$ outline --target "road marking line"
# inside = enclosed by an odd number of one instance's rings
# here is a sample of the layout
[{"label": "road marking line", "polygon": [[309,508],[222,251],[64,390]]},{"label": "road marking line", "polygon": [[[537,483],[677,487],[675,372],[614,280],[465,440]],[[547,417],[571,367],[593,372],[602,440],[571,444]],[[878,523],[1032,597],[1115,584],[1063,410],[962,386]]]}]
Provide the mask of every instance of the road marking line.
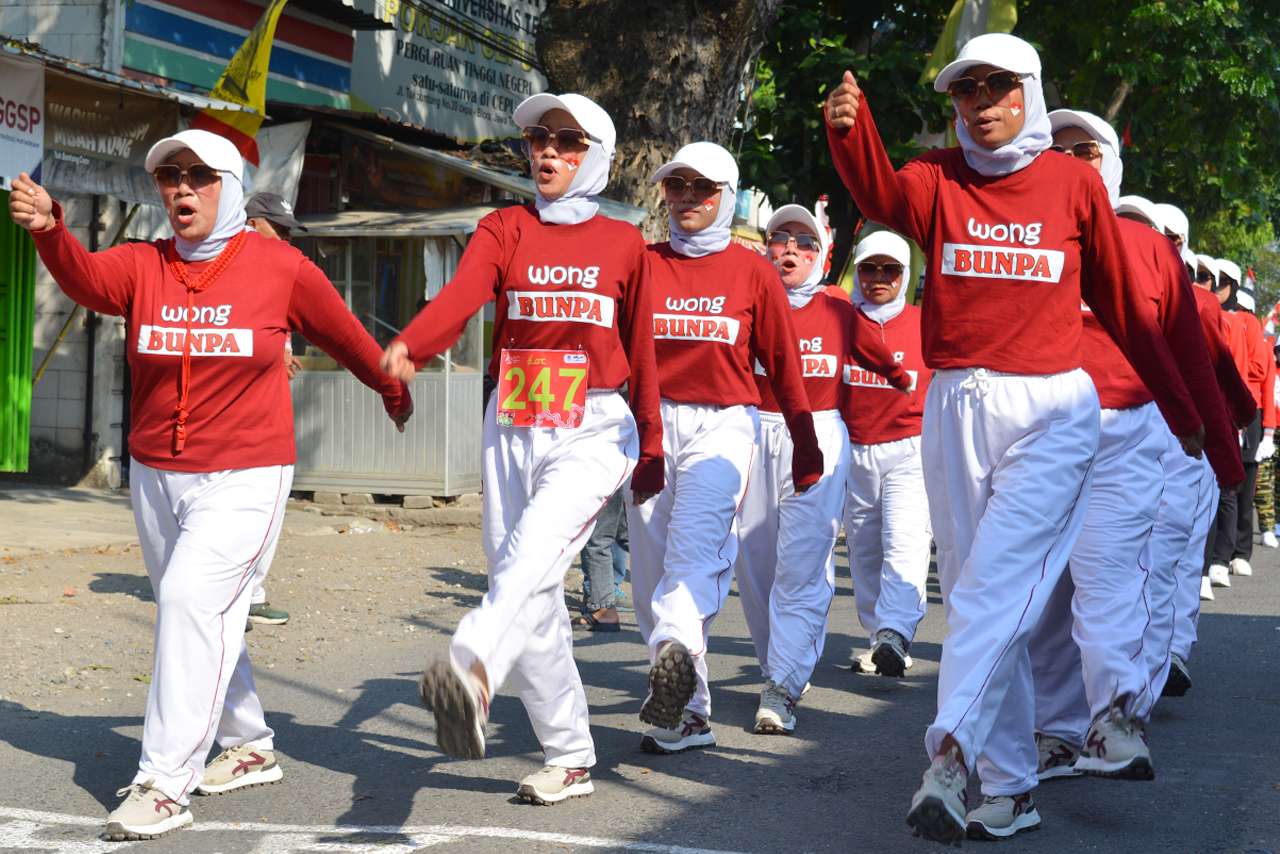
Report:
[{"label": "road marking line", "polygon": [[[409,837],[421,847],[459,838],[485,838],[526,841],[611,849],[648,854],[743,854],[733,851],[534,831],[503,827],[478,827],[446,825],[397,826],[393,825],[303,825],[226,822],[197,822],[179,832],[236,832],[325,836],[329,845],[340,846],[328,850],[357,851],[366,847],[368,842],[342,843],[331,839],[336,834],[350,834],[355,836],[390,835]],[[0,822],[9,819],[18,826],[0,823],[0,846],[8,847],[19,838],[24,845],[40,844],[43,840],[34,839],[30,823],[46,826],[102,827],[103,821],[97,818],[0,806]],[[102,852],[137,843],[51,839],[59,851]],[[386,845],[379,850],[394,850]]]}]

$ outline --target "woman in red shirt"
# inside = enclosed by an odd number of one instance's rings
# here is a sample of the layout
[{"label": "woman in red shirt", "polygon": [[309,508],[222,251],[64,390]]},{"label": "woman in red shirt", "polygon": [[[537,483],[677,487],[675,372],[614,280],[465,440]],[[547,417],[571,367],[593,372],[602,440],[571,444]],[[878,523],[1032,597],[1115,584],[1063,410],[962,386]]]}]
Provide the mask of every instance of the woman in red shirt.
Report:
[{"label": "woman in red shirt", "polygon": [[848,435],[841,418],[842,378],[850,369],[873,377],[887,388],[909,386],[910,380],[868,324],[859,322],[848,299],[829,294],[823,280],[830,241],[825,223],[803,206],[792,204],[777,209],[766,227],[768,254],[786,291],[802,363],[804,385],[825,463],[821,481],[801,495],[791,489],[793,444],[768,376],[758,363],[754,374],[761,400],[759,411],[760,428],[745,495],[738,513],[739,550],[735,570],[743,608],[765,680],[754,725],[756,733],[791,733],[796,725],[795,709],[822,653],[828,612],[834,592],[834,549],[844,505],[844,480],[849,458]]},{"label": "woman in red shirt", "polygon": [[671,241],[649,246],[654,339],[660,386],[666,490],[653,502],[628,507],[632,562],[633,601],[638,625],[650,651],[649,691],[639,717],[653,726],[642,738],[642,749],[667,754],[715,744],[711,729],[706,650],[709,627],[727,599],[738,545],[733,521],[744,494],[757,436],[760,394],[752,374],[755,361],[763,365],[794,443],[792,469],[795,492],[804,492],[820,480],[824,467],[804,386],[786,295],[775,269],[763,257],[729,240],[739,170],[731,154],[712,142],[696,142],[684,147],[651,178],[662,186],[669,213]]},{"label": "woman in red shirt", "polygon": [[[1148,307],[1128,288],[1125,261],[1107,193],[1096,173],[1074,158],[1044,153],[1051,143],[1038,55],[1028,43],[1007,34],[987,34],[971,39],[935,81],[935,88],[951,95],[960,147],[932,151],[893,171],[866,100],[849,72],[824,105],[829,142],[838,171],[863,214],[915,240],[925,250],[928,270],[921,318],[925,361],[935,372],[926,404],[922,450],[949,633],[943,648],[936,718],[925,736],[931,763],[906,817],[917,833],[948,843],[967,833],[965,781],[989,740],[1030,735],[1034,713],[1027,643],[1081,529],[1091,461],[1098,444],[1099,408],[1093,385],[1080,367],[1081,299],[1086,301],[1111,335],[1125,342],[1132,361],[1188,452],[1200,452],[1202,423]],[[1040,821],[1028,794],[1017,799],[996,791],[972,816],[1004,836],[1037,826]]]},{"label": "woman in red shirt", "polygon": [[932,534],[920,452],[923,409],[931,373],[922,356],[919,308],[906,303],[906,280],[910,270],[910,248],[904,239],[890,231],[877,231],[864,237],[853,251],[856,273],[853,298],[859,312],[876,331],[912,380],[910,394],[897,394],[882,381],[853,366],[846,370],[847,396],[843,412],[851,443],[851,461],[846,482],[845,530],[859,623],[869,636],[870,651],[854,658],[853,669],[900,678],[912,663],[908,652],[918,623],[924,616]]},{"label": "woman in red shirt", "polygon": [[[439,748],[450,756],[483,758],[490,697],[506,682],[514,682],[544,750],[545,767],[520,782],[517,796],[538,805],[592,793],[590,769],[596,762],[585,693],[573,657],[570,618],[564,602],[563,577],[590,534],[601,509],[628,479],[639,504],[663,489],[662,438],[643,237],[632,225],[599,215],[597,197],[606,187],[617,134],[606,111],[579,94],[540,94],[527,98],[515,110],[538,193],[533,204],[504,208],[481,219],[452,279],[388,347],[382,364],[389,374],[403,379],[458,339],[467,320],[488,301],[496,302],[491,374],[498,383],[483,420],[484,531],[489,588],[480,605],[463,617],[451,641],[449,657],[429,664],[421,683],[422,700],[435,714]],[[618,392],[627,385],[631,405]]]},{"label": "woman in red shirt", "polygon": [[[130,491],[141,547],[157,606],[154,665],[147,701],[139,770],[105,824],[108,839],[150,839],[191,823],[190,793],[221,793],[282,778],[256,689],[244,636],[254,577],[276,545],[292,480],[295,453],[292,408],[281,350],[290,329],[298,329],[381,395],[386,409],[401,430],[412,409],[408,389],[378,372],[378,348],[319,269],[287,243],[267,239],[245,228],[240,154],[230,142],[206,131],[187,130],[154,144],[146,157],[175,237],[88,253],[64,226],[62,208],[25,174],[14,182],[9,214],[31,233],[45,266],[68,297],[95,311],[125,317],[131,378]],[[205,760],[215,739],[223,750],[206,768]]]}]

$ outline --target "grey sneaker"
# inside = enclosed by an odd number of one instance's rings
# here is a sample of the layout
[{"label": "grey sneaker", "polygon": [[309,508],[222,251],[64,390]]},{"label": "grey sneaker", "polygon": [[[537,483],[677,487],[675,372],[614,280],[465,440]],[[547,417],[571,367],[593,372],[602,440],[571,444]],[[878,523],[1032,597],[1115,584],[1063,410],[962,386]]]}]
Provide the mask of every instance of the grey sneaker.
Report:
[{"label": "grey sneaker", "polygon": [[662,729],[679,728],[687,703],[693,698],[697,684],[693,657],[685,645],[677,641],[669,641],[662,647],[649,671],[648,682],[649,692],[639,714],[640,721]]},{"label": "grey sneaker", "polygon": [[128,841],[154,839],[176,829],[189,825],[193,822],[193,816],[188,808],[179,804],[154,787],[154,780],[150,779],[144,782],[132,784],[117,791],[117,796],[124,798],[123,802],[109,814],[103,835],[105,839],[113,841]]},{"label": "grey sneaker", "polygon": [[451,660],[435,660],[428,666],[420,680],[420,693],[423,704],[435,715],[437,743],[442,752],[450,756],[467,759],[482,759],[485,751],[485,728],[489,714],[489,700],[486,689],[476,675],[463,669]]},{"label": "grey sneaker", "polygon": [[981,806],[967,814],[967,834],[970,839],[983,840],[1000,840],[1009,838],[1021,832],[1039,830],[1041,822],[1030,792],[1013,796],[986,796]]},{"label": "grey sneaker", "polygon": [[791,698],[783,687],[770,680],[766,684],[762,690],[758,709],[755,717],[754,732],[758,734],[788,734],[794,731],[796,725],[795,706],[797,701]]},{"label": "grey sneaker", "polygon": [[276,608],[272,608],[269,601],[251,605],[248,617],[248,622],[271,625],[286,625],[290,617],[289,612]]},{"label": "grey sneaker", "polygon": [[593,792],[593,786],[588,768],[567,768],[555,766],[545,766],[540,770],[525,777],[518,786],[517,797],[529,803],[540,805],[552,805],[571,798],[589,795]]},{"label": "grey sneaker", "polygon": [[683,752],[689,750],[714,746],[716,741],[707,718],[686,709],[682,720],[673,728],[654,728],[647,731],[641,741],[641,748],[645,753],[662,754],[670,754]]},{"label": "grey sneaker", "polygon": [[1035,738],[1038,754],[1037,778],[1041,781],[1070,777],[1081,776],[1083,772],[1073,766],[1080,751],[1062,738],[1036,733]]},{"label": "grey sneaker", "polygon": [[241,745],[223,751],[206,766],[204,777],[195,792],[201,795],[216,795],[247,787],[273,783],[283,778],[282,770],[276,761],[274,751]]},{"label": "grey sneaker", "polygon": [[955,752],[949,752],[935,757],[923,776],[921,785],[914,795],[906,821],[916,834],[932,841],[959,845],[965,836],[967,807],[966,792],[968,769],[957,758]]},{"label": "grey sneaker", "polygon": [[1122,779],[1147,781],[1155,779],[1155,775],[1142,721],[1123,712],[1122,698],[1116,698],[1107,710],[1094,719],[1086,736],[1085,744],[1075,763],[1076,769],[1090,775]]},{"label": "grey sneaker", "polygon": [[909,658],[908,653],[910,644],[903,635],[893,629],[881,629],[876,633],[875,642],[872,648],[871,657],[878,674],[898,678],[904,676]]}]

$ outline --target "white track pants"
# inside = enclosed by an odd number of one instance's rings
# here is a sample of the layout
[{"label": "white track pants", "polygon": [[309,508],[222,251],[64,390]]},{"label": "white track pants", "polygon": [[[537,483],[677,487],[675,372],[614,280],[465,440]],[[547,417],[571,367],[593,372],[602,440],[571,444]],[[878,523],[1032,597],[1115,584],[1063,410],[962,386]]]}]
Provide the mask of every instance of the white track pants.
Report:
[{"label": "white track pants", "polygon": [[[1148,624],[1144,639],[1144,651],[1151,689],[1136,710],[1144,719],[1149,718],[1167,680],[1178,613],[1176,599],[1179,586],[1179,568],[1184,558],[1191,558],[1197,569],[1202,565],[1205,539],[1207,535],[1208,508],[1215,507],[1217,490],[1214,475],[1206,460],[1188,457],[1175,437],[1166,429],[1166,449],[1162,459],[1166,479],[1158,516],[1142,562],[1148,570],[1147,597]],[[1199,576],[1197,571],[1196,609],[1198,613],[1198,590]]]},{"label": "white track pants", "polygon": [[1155,523],[1165,479],[1160,460],[1167,447],[1165,425],[1154,404],[1122,410],[1102,409],[1100,439],[1095,459],[1084,525],[1070,556],[1069,581],[1060,583],[1033,636],[1029,648],[1033,674],[1032,729],[1024,731],[1020,726],[988,744],[978,763],[985,794],[1017,794],[1036,786],[1037,752],[1034,743],[1035,728],[1082,745],[1089,722],[1118,696],[1127,694],[1131,711],[1150,693],[1143,642],[1147,619],[1144,589],[1148,572],[1140,562]]},{"label": "white track pants", "polygon": [[932,533],[921,459],[921,438],[917,436],[873,445],[852,444],[849,473],[846,480],[847,496],[844,521],[858,620],[872,642],[879,629],[892,629],[911,641],[926,609],[926,589]]},{"label": "white track pants", "polygon": [[677,639],[694,655],[698,685],[688,708],[707,717],[710,713],[710,696],[707,684],[706,647],[710,626],[728,598],[738,546],[734,519],[745,492],[755,446],[758,417],[755,407],[740,406],[722,407],[677,403],[664,399],[661,404],[664,434],[666,489],[657,497],[639,507],[627,499],[633,599],[638,625],[653,660],[661,643]]},{"label": "white track pants", "polygon": [[1099,405],[1092,382],[1082,370],[1047,376],[1008,375],[981,369],[937,371],[928,392],[923,429],[922,454],[940,578],[949,631],[944,642],[938,688],[938,714],[925,735],[929,756],[938,755],[945,735],[954,736],[971,768],[990,742],[1030,736],[1034,725],[1034,695],[1027,643],[1063,571],[1084,521],[1092,461],[1099,439]]},{"label": "white track pants", "polygon": [[487,673],[491,695],[509,682],[522,700],[543,750],[546,764],[564,767],[588,767],[596,763],[585,693],[573,658],[571,625],[563,594],[565,573],[589,536],[598,513],[631,473],[638,457],[638,435],[632,413],[623,398],[614,392],[589,392],[582,426],[575,429],[547,429],[498,426],[495,416],[496,394],[490,400],[483,427],[484,542],[488,564],[488,589],[479,606],[463,616],[451,642],[451,655],[464,668],[479,659]]},{"label": "white track pants", "polygon": [[849,457],[848,432],[837,410],[814,412],[814,425],[824,458],[823,478],[804,493],[796,496],[792,480],[793,443],[781,414],[761,412],[759,440],[738,517],[739,547],[735,569],[741,601],[764,678],[783,686],[791,697],[799,699],[820,658],[826,634],[827,617],[834,593],[834,550],[844,503],[844,486]]},{"label": "white track pants", "polygon": [[1177,585],[1173,600],[1174,618],[1170,651],[1186,661],[1190,659],[1197,637],[1197,628],[1200,605],[1199,595],[1204,564],[1205,543],[1216,516],[1219,492],[1217,481],[1206,459],[1200,462],[1203,471],[1202,488],[1195,511],[1196,521],[1192,537],[1178,563],[1176,574]]},{"label": "white track pants", "polygon": [[274,733],[267,725],[256,691],[244,636],[253,579],[265,555],[275,550],[293,477],[293,466],[275,466],[204,473],[186,473],[154,469],[133,459],[130,471],[131,499],[143,557],[156,602],[155,655],[144,724],[140,765],[134,783],[153,779],[157,788],[183,805],[202,780],[206,759],[215,740],[225,749],[246,743],[270,750]]}]

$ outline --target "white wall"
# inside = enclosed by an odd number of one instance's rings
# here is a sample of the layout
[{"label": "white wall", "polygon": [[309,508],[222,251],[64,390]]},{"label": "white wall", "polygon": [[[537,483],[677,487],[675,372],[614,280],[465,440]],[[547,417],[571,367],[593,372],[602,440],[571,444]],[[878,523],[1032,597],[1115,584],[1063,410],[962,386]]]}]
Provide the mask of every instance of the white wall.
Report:
[{"label": "white wall", "polygon": [[109,46],[111,42],[112,19],[118,0],[0,0],[0,34],[21,38],[38,43],[51,54],[102,67],[105,46]]}]

